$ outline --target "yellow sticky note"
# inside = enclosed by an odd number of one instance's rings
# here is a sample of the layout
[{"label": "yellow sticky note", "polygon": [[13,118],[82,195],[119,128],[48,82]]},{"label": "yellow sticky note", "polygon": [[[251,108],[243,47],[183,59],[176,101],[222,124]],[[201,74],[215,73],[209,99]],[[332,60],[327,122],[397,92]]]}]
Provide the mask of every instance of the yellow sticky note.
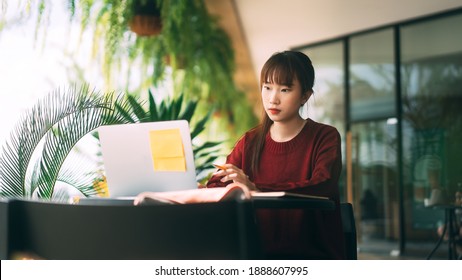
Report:
[{"label": "yellow sticky note", "polygon": [[186,163],[183,144],[180,131],[179,129],[168,129],[164,130],[156,130],[150,131],[150,143],[153,162],[154,170],[157,171],[186,171]]}]

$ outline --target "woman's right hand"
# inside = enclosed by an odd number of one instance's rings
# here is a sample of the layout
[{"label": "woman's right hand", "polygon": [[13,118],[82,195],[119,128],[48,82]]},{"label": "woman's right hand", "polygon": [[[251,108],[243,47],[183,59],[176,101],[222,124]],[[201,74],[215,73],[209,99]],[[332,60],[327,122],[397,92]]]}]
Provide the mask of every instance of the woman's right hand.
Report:
[{"label": "woman's right hand", "polygon": [[244,172],[243,170],[237,167],[232,164],[224,164],[223,166],[224,168],[214,173],[213,175],[217,176],[222,177],[220,181],[222,182],[226,182],[231,180],[235,183],[239,183],[244,185],[248,187],[250,191],[251,190],[258,190],[255,185]]}]

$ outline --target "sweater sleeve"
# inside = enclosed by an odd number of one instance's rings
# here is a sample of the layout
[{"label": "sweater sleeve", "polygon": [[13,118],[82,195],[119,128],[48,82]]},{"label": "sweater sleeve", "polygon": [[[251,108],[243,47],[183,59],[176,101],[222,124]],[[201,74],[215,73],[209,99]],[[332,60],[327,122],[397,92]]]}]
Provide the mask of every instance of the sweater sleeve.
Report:
[{"label": "sweater sleeve", "polygon": [[256,183],[257,188],[263,191],[288,191],[312,195],[325,196],[332,198],[338,198],[339,194],[338,185],[338,181],[341,171],[342,166],[341,157],[341,142],[339,133],[335,128],[322,135],[314,148],[315,149],[314,158],[314,166],[310,176],[305,180],[294,182],[288,182],[270,183],[260,182]]}]

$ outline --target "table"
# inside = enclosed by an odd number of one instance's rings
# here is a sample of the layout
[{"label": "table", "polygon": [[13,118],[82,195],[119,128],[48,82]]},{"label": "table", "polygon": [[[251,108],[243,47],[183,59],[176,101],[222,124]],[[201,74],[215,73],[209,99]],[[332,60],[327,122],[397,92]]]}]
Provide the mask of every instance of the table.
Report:
[{"label": "table", "polygon": [[456,249],[458,238],[459,229],[455,227],[460,226],[460,225],[456,218],[456,210],[462,210],[462,205],[436,205],[430,207],[436,210],[436,209],[440,210],[441,209],[445,211],[445,218],[443,232],[436,245],[427,257],[427,260],[431,259],[431,258],[435,252],[439,247],[444,239],[446,232],[448,231],[448,260],[460,259],[462,256],[457,256],[457,247]]},{"label": "table", "polygon": [[256,226],[253,216],[255,208],[290,208],[335,209],[334,201],[326,200],[295,198],[260,198],[253,200],[234,200],[218,202],[176,205],[165,204],[159,205],[131,206],[127,201],[113,200],[88,200],[82,205],[76,205],[15,199],[9,200],[0,200],[0,259],[6,259],[16,252],[31,252],[46,259],[261,259],[261,254]]},{"label": "table", "polygon": [[[327,199],[306,198],[294,197],[252,197],[251,202],[254,208],[288,209],[305,209],[328,210],[335,210],[335,204],[333,200]],[[84,199],[81,199],[78,204],[85,205],[116,205],[133,206],[133,199],[122,199],[100,198],[88,198]]]},{"label": "table", "polygon": [[253,197],[252,200],[255,208],[273,208],[295,209],[295,208],[299,209],[301,208],[306,209],[329,210],[335,210],[335,204],[333,200],[327,199],[302,198],[282,197]]}]

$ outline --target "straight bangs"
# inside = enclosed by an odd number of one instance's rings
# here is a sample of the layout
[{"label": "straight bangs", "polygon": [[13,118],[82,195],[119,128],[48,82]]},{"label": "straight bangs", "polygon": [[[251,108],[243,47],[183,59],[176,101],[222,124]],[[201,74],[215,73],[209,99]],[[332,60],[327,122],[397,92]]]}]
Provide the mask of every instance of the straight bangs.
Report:
[{"label": "straight bangs", "polygon": [[264,83],[273,83],[288,86],[292,86],[294,78],[298,78],[297,71],[294,69],[293,64],[288,57],[281,56],[277,57],[273,57],[273,59],[267,62],[263,67],[261,72],[260,83],[260,89]]}]

